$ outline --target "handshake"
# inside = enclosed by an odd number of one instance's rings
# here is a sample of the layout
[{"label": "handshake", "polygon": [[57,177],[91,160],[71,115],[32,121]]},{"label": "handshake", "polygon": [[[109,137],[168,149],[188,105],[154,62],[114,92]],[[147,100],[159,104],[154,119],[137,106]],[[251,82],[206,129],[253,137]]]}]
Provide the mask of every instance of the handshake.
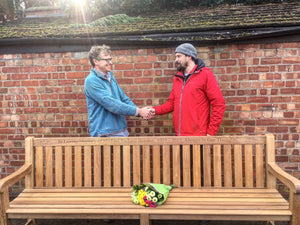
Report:
[{"label": "handshake", "polygon": [[144,119],[146,120],[153,119],[155,115],[155,109],[151,107],[147,106],[148,107],[140,108],[139,107],[139,111],[138,115]]}]

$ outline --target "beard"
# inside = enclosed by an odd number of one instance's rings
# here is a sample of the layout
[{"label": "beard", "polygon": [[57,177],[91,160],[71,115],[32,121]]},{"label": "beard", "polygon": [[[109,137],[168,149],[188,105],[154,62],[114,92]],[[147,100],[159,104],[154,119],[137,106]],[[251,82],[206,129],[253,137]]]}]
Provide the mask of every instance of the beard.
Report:
[{"label": "beard", "polygon": [[176,62],[176,66],[178,71],[184,71],[187,67],[188,66],[187,62],[184,63]]}]

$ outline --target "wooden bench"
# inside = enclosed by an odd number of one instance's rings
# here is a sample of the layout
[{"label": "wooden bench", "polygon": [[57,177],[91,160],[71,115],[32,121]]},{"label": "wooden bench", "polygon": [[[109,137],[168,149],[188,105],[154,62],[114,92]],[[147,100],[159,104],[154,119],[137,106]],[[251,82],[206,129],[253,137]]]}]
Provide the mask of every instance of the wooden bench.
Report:
[{"label": "wooden bench", "polygon": [[[293,225],[300,225],[300,181],[285,172],[275,164],[275,144],[273,135],[259,136],[226,136],[204,137],[177,137],[173,136],[155,137],[101,138],[80,137],[62,138],[26,138],[25,144],[26,158],[24,166],[14,173],[0,180],[1,214],[1,225],[7,225],[11,219],[28,219],[28,223],[35,223],[36,219],[139,219],[141,225],[148,225],[153,220],[221,220],[254,221],[289,221]],[[148,182],[174,184],[178,187],[172,190],[165,204],[156,208],[152,208],[135,205],[131,202],[131,187],[135,184]],[[9,187],[25,177],[25,190],[9,203]],[[290,189],[289,201],[285,200],[276,189],[276,177]]]}]

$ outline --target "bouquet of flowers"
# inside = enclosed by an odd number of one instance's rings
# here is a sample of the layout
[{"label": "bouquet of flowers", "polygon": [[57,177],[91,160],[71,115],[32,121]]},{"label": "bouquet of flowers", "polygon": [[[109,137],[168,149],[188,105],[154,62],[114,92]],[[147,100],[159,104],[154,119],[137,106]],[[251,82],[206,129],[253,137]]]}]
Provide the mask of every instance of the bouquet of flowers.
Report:
[{"label": "bouquet of flowers", "polygon": [[170,185],[170,186],[162,184],[145,183],[147,184],[135,185],[133,186],[132,193],[132,202],[135,204],[139,204],[148,207],[155,207],[164,203],[166,200],[168,196],[170,191],[176,186],[174,185]]}]

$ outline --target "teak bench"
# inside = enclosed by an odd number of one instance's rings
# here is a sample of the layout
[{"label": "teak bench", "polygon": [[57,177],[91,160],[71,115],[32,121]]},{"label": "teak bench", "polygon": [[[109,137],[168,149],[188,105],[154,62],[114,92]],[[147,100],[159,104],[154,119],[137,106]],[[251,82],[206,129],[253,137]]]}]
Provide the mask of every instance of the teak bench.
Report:
[{"label": "teak bench", "polygon": [[[24,166],[14,173],[0,180],[0,191],[1,203],[0,207],[1,225],[7,225],[11,219],[28,219],[27,224],[34,223],[38,219],[139,219],[141,225],[148,225],[153,220],[221,220],[254,221],[290,221],[290,225],[300,225],[300,181],[282,170],[275,162],[275,145],[273,134],[256,136],[179,137],[172,136],[158,137],[98,138],[85,137],[55,138],[26,138],[25,145],[26,158]],[[134,205],[131,201],[131,186],[147,182],[173,184],[179,187],[172,190],[167,200],[163,205],[156,208],[150,208],[138,205]],[[9,203],[9,188],[18,181],[25,177],[25,190]],[[276,177],[290,189],[289,201],[285,200],[276,189]]]}]

